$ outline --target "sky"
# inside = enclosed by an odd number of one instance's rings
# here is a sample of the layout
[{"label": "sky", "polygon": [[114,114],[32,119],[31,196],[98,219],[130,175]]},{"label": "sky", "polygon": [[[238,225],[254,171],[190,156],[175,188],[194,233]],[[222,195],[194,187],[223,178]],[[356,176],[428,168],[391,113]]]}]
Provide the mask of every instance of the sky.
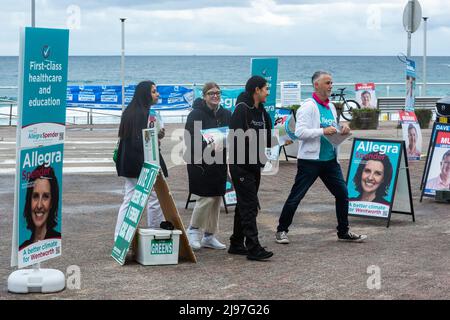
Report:
[{"label": "sky", "polygon": [[[87,1],[67,0],[36,0],[36,27],[70,28],[70,55],[121,55],[121,17],[125,17],[125,51],[127,55],[383,55],[393,56],[407,51],[407,36],[403,26],[403,10],[408,0],[329,1],[319,0],[231,0],[227,1],[205,0],[91,0]],[[450,0],[420,0],[423,16],[428,16],[427,33],[427,55],[450,56]],[[0,56],[18,56],[20,27],[31,25],[31,0],[1,0],[3,18],[0,22]],[[412,55],[422,56],[423,52],[423,39],[424,29],[422,23],[418,30],[412,34]]]}]

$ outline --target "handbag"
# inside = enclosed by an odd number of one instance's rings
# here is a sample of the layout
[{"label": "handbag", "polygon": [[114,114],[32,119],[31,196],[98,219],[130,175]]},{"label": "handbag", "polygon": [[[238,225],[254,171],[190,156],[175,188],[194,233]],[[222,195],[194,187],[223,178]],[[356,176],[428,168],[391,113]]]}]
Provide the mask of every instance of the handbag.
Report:
[{"label": "handbag", "polygon": [[118,154],[118,150],[120,141],[120,138],[117,142],[117,143],[114,149],[112,158],[115,164],[116,163],[117,163]]}]

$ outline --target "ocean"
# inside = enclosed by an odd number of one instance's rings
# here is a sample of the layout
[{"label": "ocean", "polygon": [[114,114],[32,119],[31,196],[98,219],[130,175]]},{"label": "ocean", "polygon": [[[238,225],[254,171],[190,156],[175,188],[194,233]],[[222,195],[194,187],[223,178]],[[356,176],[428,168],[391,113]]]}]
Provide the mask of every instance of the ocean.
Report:
[{"label": "ocean", "polygon": [[[376,90],[377,96],[405,96],[405,64],[395,56],[279,56],[278,81],[299,81],[304,84],[310,84],[312,74],[317,70],[326,70],[332,73],[336,88],[345,86],[350,97],[353,96],[354,83],[364,82],[387,83],[399,83],[395,85],[377,85]],[[158,84],[192,84],[201,85],[209,81],[214,81],[219,84],[245,84],[250,74],[250,66],[251,56],[125,56],[125,84],[136,84],[143,80],[152,80]],[[69,60],[68,85],[121,85],[120,65],[121,56],[70,56]],[[427,96],[439,96],[450,95],[450,57],[439,57],[433,56],[427,58],[427,83],[448,83],[441,85],[427,85]],[[18,80],[18,57],[0,57],[0,86],[17,86]],[[422,81],[422,57],[412,57],[416,62],[417,83]],[[0,89],[0,97],[17,98],[17,89]],[[311,86],[304,86],[302,90],[302,99],[310,95]],[[421,89],[419,85],[416,90],[416,96],[421,95]]]}]

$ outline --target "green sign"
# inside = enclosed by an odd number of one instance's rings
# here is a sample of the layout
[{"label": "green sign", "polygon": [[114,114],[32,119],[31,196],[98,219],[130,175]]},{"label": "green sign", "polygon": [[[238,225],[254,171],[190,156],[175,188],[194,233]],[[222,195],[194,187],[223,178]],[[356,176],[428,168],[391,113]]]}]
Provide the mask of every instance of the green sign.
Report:
[{"label": "green sign", "polygon": [[129,205],[113,248],[111,256],[120,264],[123,265],[138,226],[144,209],[146,206],[149,195],[156,180],[160,167],[154,164],[144,162],[136,187]]},{"label": "green sign", "polygon": [[173,254],[173,239],[153,239],[151,242],[151,255]]},{"label": "green sign", "polygon": [[266,79],[268,83],[269,95],[266,100],[265,107],[271,118],[273,127],[275,120],[276,95],[277,87],[278,58],[251,58],[251,72],[252,76],[257,75],[261,76]]}]

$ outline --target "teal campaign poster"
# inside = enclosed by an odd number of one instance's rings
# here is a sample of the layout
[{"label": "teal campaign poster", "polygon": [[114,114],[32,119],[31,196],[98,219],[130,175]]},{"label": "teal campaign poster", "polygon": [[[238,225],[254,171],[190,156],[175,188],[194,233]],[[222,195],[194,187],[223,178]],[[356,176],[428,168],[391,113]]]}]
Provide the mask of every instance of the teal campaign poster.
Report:
[{"label": "teal campaign poster", "polygon": [[396,183],[401,155],[403,151],[402,146],[402,141],[376,140],[355,138],[353,144],[347,179],[347,185],[349,197],[349,214],[351,215],[381,218],[389,218],[393,202]]},{"label": "teal campaign poster", "polygon": [[61,29],[33,28],[23,28],[20,37],[19,66],[19,85],[16,160],[17,158],[16,171],[13,233],[11,265],[21,268],[53,258],[61,254],[61,227],[62,179],[66,110],[66,96],[68,65],[69,31]]},{"label": "teal campaign poster", "polygon": [[264,77],[268,83],[269,95],[266,100],[265,107],[271,118],[272,122],[272,128],[275,121],[276,94],[277,88],[278,58],[251,58],[251,76],[258,75]]},{"label": "teal campaign poster", "polygon": [[405,106],[405,110],[408,111],[414,112],[415,98],[416,76],[416,69],[415,62],[414,60],[406,59],[406,89]]},{"label": "teal campaign poster", "polygon": [[160,167],[154,164],[148,162],[144,162],[134,192],[123,221],[121,225],[120,230],[114,245],[111,255],[119,264],[124,265],[126,256],[130,247],[142,216],[143,211],[146,206],[148,199],[150,193],[156,180]]},{"label": "teal campaign poster", "polygon": [[59,143],[64,140],[66,113],[66,101],[68,62],[69,31],[60,29],[32,28],[26,27],[22,35],[23,47],[23,58],[20,63],[21,80],[19,84],[20,95],[19,108],[20,125],[22,129],[20,146],[24,148]]},{"label": "teal campaign poster", "polygon": [[[233,112],[235,107],[236,101],[240,93],[241,93],[246,89],[242,88],[221,88],[221,101],[220,103],[222,107],[230,111],[231,112]],[[196,87],[195,90],[195,98],[202,97],[202,89]]]},{"label": "teal campaign poster", "polygon": [[50,259],[61,255],[61,228],[62,188],[62,178],[63,158],[64,144],[57,144],[59,145],[48,146],[38,148],[22,149],[20,155],[19,197],[18,228],[18,266],[20,268]]}]

